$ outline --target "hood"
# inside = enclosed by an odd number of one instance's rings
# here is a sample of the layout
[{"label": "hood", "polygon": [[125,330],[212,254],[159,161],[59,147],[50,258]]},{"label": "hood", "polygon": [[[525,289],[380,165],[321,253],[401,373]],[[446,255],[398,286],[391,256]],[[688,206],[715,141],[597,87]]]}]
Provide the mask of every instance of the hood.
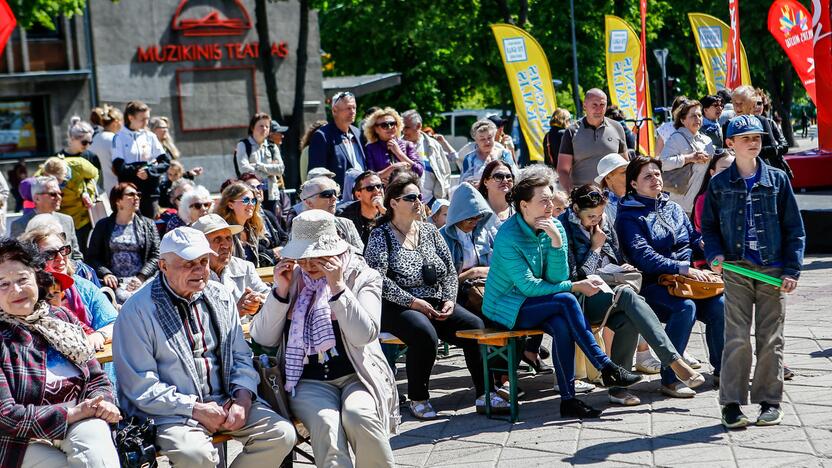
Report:
[{"label": "hood", "polygon": [[473,217],[479,215],[483,215],[478,224],[479,227],[487,223],[494,214],[484,197],[471,185],[467,183],[462,183],[457,188],[452,195],[448,212],[446,224],[452,226],[459,222]]}]

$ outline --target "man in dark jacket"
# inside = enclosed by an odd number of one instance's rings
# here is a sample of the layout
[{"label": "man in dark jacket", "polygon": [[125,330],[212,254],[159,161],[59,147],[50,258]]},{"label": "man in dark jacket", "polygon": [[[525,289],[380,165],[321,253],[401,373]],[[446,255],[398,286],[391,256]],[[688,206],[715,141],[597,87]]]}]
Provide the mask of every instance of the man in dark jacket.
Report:
[{"label": "man in dark jacket", "polygon": [[308,168],[323,167],[335,173],[335,181],[341,186],[346,186],[345,182],[347,170],[353,170],[357,174],[365,170],[365,158],[363,149],[361,145],[358,128],[352,125],[356,115],[356,103],[355,98],[350,92],[339,92],[332,97],[332,109],[333,121],[317,130],[310,141]]}]

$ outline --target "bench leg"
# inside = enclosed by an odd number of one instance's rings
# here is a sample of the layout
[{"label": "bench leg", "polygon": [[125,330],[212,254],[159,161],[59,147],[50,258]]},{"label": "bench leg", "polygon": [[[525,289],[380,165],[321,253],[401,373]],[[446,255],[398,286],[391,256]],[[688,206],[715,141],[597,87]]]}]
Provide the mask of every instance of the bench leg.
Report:
[{"label": "bench leg", "polygon": [[483,361],[484,381],[484,386],[485,392],[484,396],[485,400],[486,415],[489,419],[491,416],[491,406],[490,395],[491,391],[489,363],[489,349],[488,345],[480,344],[480,349]]},{"label": "bench leg", "polygon": [[519,419],[519,412],[517,392],[518,369],[517,368],[517,338],[510,338],[508,341],[508,374],[510,390],[509,389],[510,401],[510,422],[513,423]]}]

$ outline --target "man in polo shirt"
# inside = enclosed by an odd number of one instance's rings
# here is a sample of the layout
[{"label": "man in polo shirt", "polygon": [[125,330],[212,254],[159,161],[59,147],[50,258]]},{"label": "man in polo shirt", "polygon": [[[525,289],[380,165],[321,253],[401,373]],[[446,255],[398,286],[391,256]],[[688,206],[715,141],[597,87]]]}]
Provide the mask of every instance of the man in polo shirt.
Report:
[{"label": "man in polo shirt", "polygon": [[583,107],[586,115],[568,128],[562,139],[559,153],[557,170],[561,187],[568,192],[574,187],[592,183],[598,175],[597,170],[598,162],[605,156],[611,153],[618,153],[627,158],[626,138],[623,129],[619,123],[605,117],[607,102],[606,94],[601,89],[593,88],[586,92]]},{"label": "man in polo shirt", "polygon": [[209,256],[215,254],[203,233],[190,227],[179,227],[167,233],[160,243],[160,274],[125,303],[116,322],[113,338],[113,355],[118,383],[119,402],[126,415],[154,419],[157,426],[156,444],[175,466],[198,467],[215,467],[220,459],[212,441],[212,434],[228,434],[243,444],[243,451],[234,461],[235,468],[276,466],[291,452],[296,440],[295,430],[291,422],[278,415],[257,398],[258,373],[253,368],[250,349],[244,339],[233,298],[223,285],[209,280]]}]

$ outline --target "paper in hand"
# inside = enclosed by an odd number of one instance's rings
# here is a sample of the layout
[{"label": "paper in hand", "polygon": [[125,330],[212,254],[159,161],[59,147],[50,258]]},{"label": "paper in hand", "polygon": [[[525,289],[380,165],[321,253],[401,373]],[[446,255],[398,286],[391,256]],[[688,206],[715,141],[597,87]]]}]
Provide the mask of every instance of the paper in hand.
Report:
[{"label": "paper in hand", "polygon": [[610,294],[614,294],[613,290],[612,289],[606,282],[602,280],[600,276],[596,275],[588,275],[587,278],[588,279],[592,280],[596,280],[601,283],[601,286],[599,286],[600,291],[606,293]]}]

